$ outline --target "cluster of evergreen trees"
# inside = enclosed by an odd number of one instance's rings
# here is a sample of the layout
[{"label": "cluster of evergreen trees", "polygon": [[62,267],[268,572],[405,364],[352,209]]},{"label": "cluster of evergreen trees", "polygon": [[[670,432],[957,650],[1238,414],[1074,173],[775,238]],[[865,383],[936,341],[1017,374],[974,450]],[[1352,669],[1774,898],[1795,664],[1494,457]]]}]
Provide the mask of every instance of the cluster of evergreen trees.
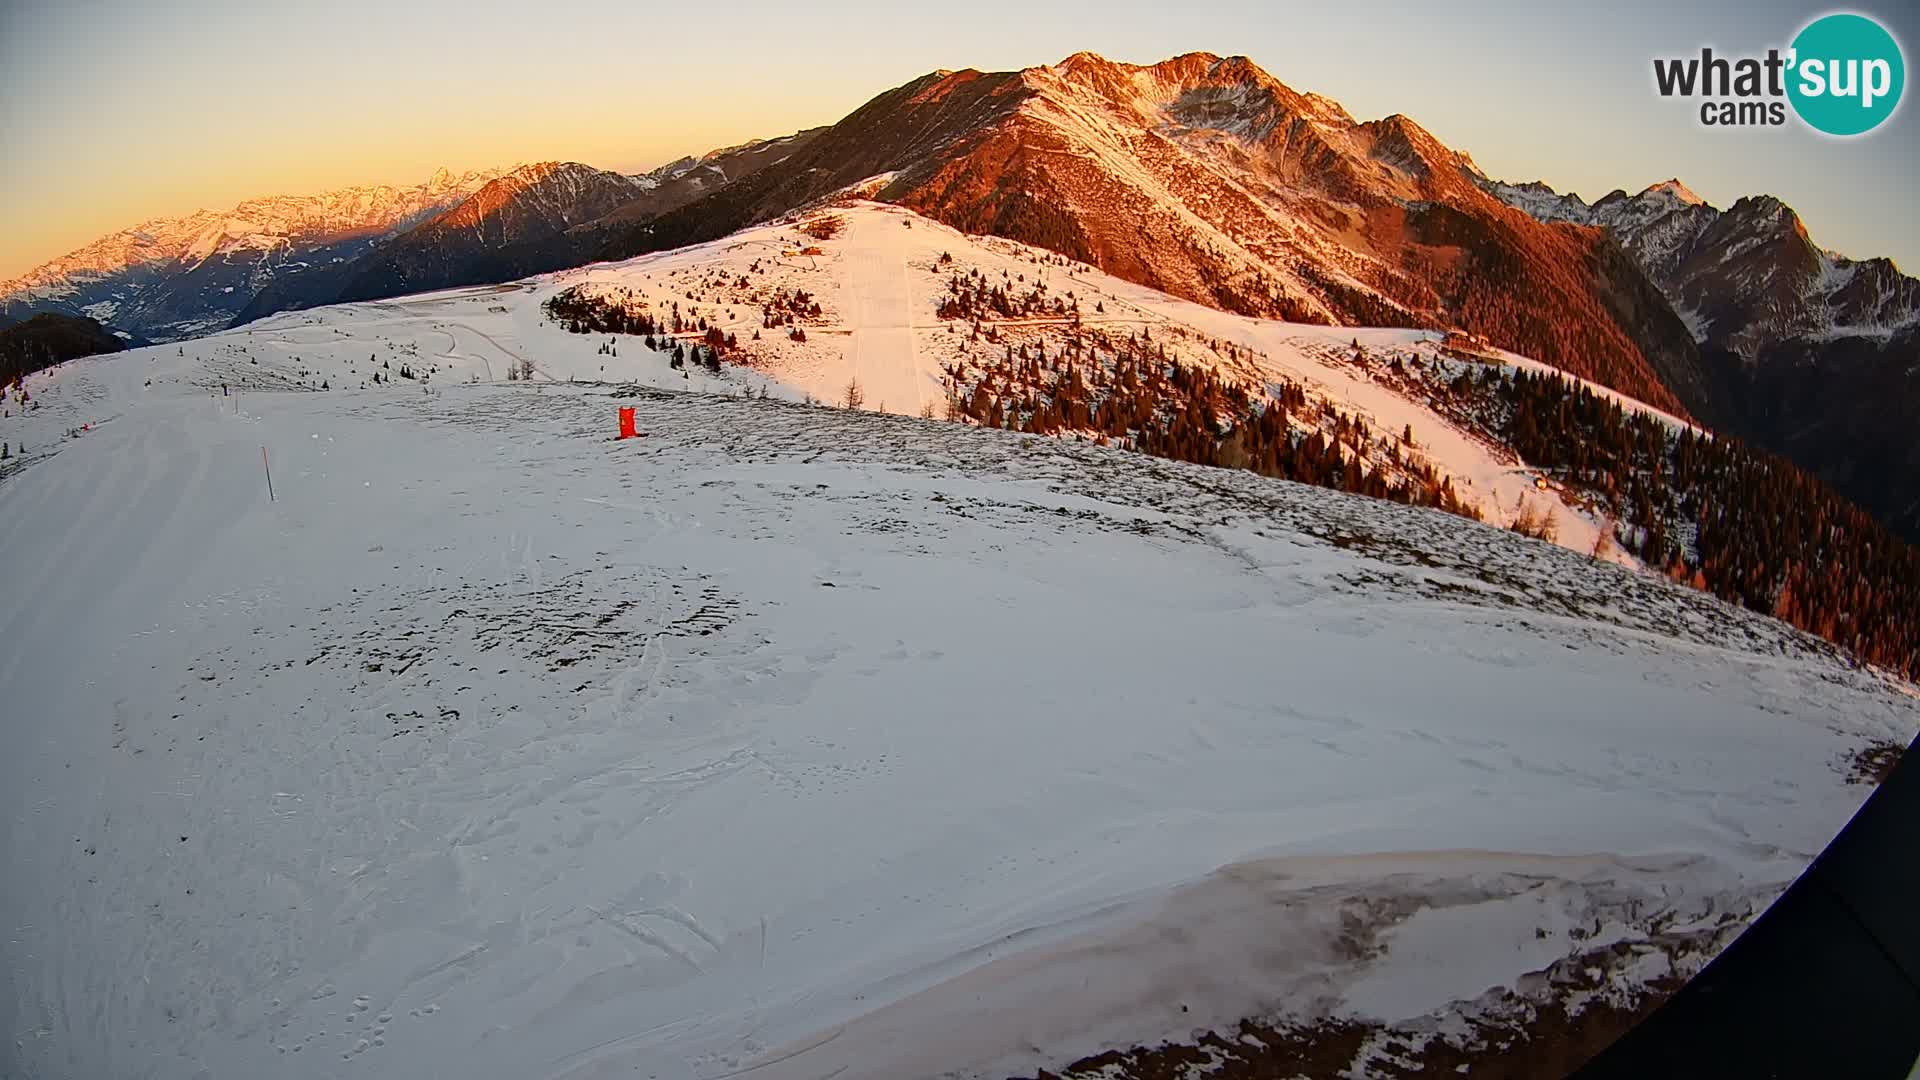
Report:
[{"label": "cluster of evergreen trees", "polygon": [[792,291],[777,290],[762,308],[762,328],[769,328],[797,325],[798,320],[808,318],[820,318],[824,312],[814,296],[804,290],[797,289]]},{"label": "cluster of evergreen trees", "polygon": [[661,337],[708,332],[712,328],[705,316],[698,314],[698,308],[683,312],[678,301],[673,302],[666,313],[657,319],[648,311],[645,303],[627,288],[612,296],[585,292],[576,285],[553,296],[544,305],[547,314],[570,332],[581,334],[603,333],[647,337]]},{"label": "cluster of evergreen trees", "polygon": [[1457,375],[1445,389],[1451,400],[1530,463],[1552,471],[1563,484],[1597,497],[1621,524],[1621,541],[1647,564],[1739,604],[1841,645],[1858,656],[1912,678],[1920,674],[1920,552],[1814,477],[1787,461],[1727,437],[1709,437],[1634,411],[1556,374],[1490,369]]},{"label": "cluster of evergreen trees", "polygon": [[[713,374],[718,374],[722,369],[720,346],[710,344],[673,342],[669,351],[669,365],[676,370],[683,370],[689,361],[699,367],[704,367]],[[656,346],[654,339],[648,338],[647,343],[649,348],[666,348],[665,341]],[[710,339],[718,331],[709,330]]]},{"label": "cluster of evergreen trees", "polygon": [[1074,339],[1050,357],[1042,345],[1007,346],[1004,355],[989,362],[963,362],[947,367],[948,415],[986,426],[1041,434],[1082,433],[1157,456],[1213,466],[1244,468],[1270,476],[1438,509],[1478,519],[1478,509],[1458,496],[1449,481],[1417,454],[1406,436],[1380,438],[1360,419],[1310,405],[1303,387],[1286,380],[1255,390],[1169,356],[1164,345],[1139,336],[1116,339],[1099,334],[1091,345]]},{"label": "cluster of evergreen trees", "polygon": [[[571,333],[582,334],[604,333],[645,337],[659,334],[665,331],[648,311],[638,305],[613,300],[575,286],[563,290],[547,300],[544,307],[548,315]],[[623,299],[633,299],[630,292]]]},{"label": "cluster of evergreen trees", "polygon": [[[610,297],[595,293],[585,293],[577,286],[559,292],[545,303],[547,314],[573,334],[624,334],[641,337],[647,349],[668,353],[670,366],[679,371],[690,362],[717,374],[722,368],[722,356],[738,349],[738,338],[696,314],[689,320],[676,301],[664,320],[657,320],[644,309],[636,309],[631,290],[622,290],[623,295]],[[681,341],[677,335],[701,334],[698,341]],[[602,352],[617,355],[610,346],[602,346]]]},{"label": "cluster of evergreen trees", "polygon": [[936,311],[941,319],[981,320],[997,316],[1001,318],[1079,318],[1078,300],[1056,296],[1049,297],[1046,285],[1037,278],[1029,284],[1023,274],[993,282],[976,269],[965,274],[955,273],[949,277],[948,292]]},{"label": "cluster of evergreen trees", "polygon": [[0,328],[0,387],[24,383],[25,376],[74,358],[125,349],[127,345],[91,318],[39,313],[26,321]]}]

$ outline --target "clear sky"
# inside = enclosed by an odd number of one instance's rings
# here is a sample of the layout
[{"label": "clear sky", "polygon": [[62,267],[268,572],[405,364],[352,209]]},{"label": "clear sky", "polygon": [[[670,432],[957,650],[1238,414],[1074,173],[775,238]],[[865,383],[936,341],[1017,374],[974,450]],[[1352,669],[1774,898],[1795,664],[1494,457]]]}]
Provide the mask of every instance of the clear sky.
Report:
[{"label": "clear sky", "polygon": [[[442,164],[457,170],[557,158],[634,172],[688,153],[834,121],[879,92],[935,68],[1005,69],[1055,62],[1082,48],[1137,63],[1195,50],[1246,55],[1291,87],[1332,95],[1361,120],[1403,111],[1498,178],[1540,179],[1591,198],[1676,176],[1723,208],[1744,193],[1773,192],[1800,211],[1817,241],[1851,256],[1891,255],[1910,273],[1920,270],[1920,215],[1914,214],[1920,123],[1912,101],[1871,137],[1825,140],[1802,128],[1703,129],[1692,106],[1653,93],[1651,58],[1781,46],[1824,5],[1759,2],[1557,4],[1313,3],[973,0],[963,3],[582,0],[564,4],[382,0],[0,0],[0,277],[147,218],[230,204],[254,195],[319,191],[350,184],[416,183]],[[1913,62],[1920,7],[1888,1],[1859,9],[1891,27]]]}]

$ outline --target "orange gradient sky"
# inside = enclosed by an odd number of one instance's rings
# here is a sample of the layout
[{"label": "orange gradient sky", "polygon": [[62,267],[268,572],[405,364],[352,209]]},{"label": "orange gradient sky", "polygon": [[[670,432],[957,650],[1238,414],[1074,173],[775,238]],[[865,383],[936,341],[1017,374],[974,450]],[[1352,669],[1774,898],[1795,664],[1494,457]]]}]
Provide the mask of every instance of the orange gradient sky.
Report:
[{"label": "orange gradient sky", "polygon": [[[1704,130],[1688,104],[1657,98],[1651,87],[1651,57],[1781,46],[1822,7],[1785,4],[1656,4],[1558,14],[1538,4],[1490,4],[1469,15],[1443,5],[1344,3],[1335,10],[1260,3],[817,3],[367,3],[0,2],[0,278],[142,220],[269,194],[314,192],[354,184],[416,184],[438,166],[464,170],[556,158],[635,172],[688,153],[834,121],[880,91],[938,67],[1000,69],[1055,62],[1081,48],[1140,63],[1191,50],[1246,54],[1288,85],[1334,96],[1361,120],[1404,111],[1500,179],[1542,179],[1590,198],[1676,176],[1717,206],[1754,192],[1775,193],[1800,210],[1817,242],[1854,256],[1891,255],[1909,270],[1920,265],[1920,227],[1910,210],[1919,139],[1911,106],[1867,139],[1828,141],[1801,129]],[[1909,42],[1915,16],[1869,10]]]}]

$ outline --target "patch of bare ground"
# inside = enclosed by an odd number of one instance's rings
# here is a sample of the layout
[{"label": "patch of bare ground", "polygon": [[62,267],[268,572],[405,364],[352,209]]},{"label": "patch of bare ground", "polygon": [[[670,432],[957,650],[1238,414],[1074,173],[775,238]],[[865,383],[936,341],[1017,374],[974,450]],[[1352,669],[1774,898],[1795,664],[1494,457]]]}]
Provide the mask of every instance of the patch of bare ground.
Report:
[{"label": "patch of bare ground", "polygon": [[1850,783],[1878,786],[1888,778],[1903,756],[1905,747],[1895,741],[1870,743],[1856,751],[1848,763],[1848,779]]},{"label": "patch of bare ground", "polygon": [[1103,1052],[1024,1080],[1185,1080],[1201,1076],[1223,1080],[1292,1080],[1306,1078],[1471,1076],[1499,1080],[1536,1080],[1569,1075],[1646,1017],[1682,985],[1687,977],[1674,967],[1622,994],[1615,975],[1648,954],[1623,943],[1584,952],[1555,965],[1528,988],[1496,990],[1450,1014],[1391,1024],[1336,1017],[1310,1021],[1291,1019],[1246,1019],[1229,1031],[1206,1031],[1187,1041]]}]

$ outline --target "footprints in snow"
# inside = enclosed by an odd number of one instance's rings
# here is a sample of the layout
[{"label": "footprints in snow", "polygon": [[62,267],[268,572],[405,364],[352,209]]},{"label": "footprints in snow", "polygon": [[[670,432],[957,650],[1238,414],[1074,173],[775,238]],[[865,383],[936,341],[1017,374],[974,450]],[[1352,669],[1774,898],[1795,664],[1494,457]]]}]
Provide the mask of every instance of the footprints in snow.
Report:
[{"label": "footprints in snow", "polygon": [[[396,1018],[392,1011],[374,1009],[372,999],[366,995],[356,995],[339,1014],[328,1013],[323,1018],[323,1022],[337,1022],[342,1030],[330,1036],[331,1026],[319,1026],[298,1039],[275,1042],[275,1048],[279,1054],[299,1053],[318,1044],[322,1046],[337,1039],[341,1060],[350,1060],[361,1054],[386,1046],[390,1027]],[[422,1021],[440,1012],[439,1003],[430,1003],[408,1009],[409,1018]],[[309,1000],[318,1003],[334,997],[338,993],[331,983],[326,983],[309,995]],[[281,1019],[279,1026],[283,1029],[293,1026],[291,1017]],[[277,1009],[280,1004],[277,999],[272,1004]]]}]

